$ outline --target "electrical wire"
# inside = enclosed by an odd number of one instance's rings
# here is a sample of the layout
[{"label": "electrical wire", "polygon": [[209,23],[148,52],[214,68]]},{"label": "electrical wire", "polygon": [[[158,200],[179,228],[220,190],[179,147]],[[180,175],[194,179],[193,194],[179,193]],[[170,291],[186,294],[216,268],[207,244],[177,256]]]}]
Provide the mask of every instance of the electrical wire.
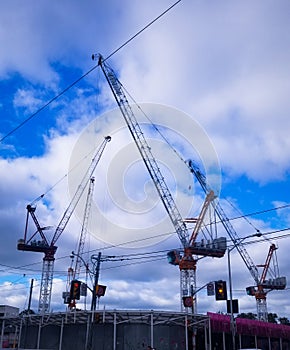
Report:
[{"label": "electrical wire", "polygon": [[[125,255],[115,256],[115,260],[111,262],[124,261],[135,261],[133,262],[107,267],[101,269],[111,269],[118,268],[131,265],[136,265],[151,262],[157,261],[165,259],[165,255],[158,254],[164,252],[164,253],[168,252],[168,249],[164,250],[160,250],[153,252],[137,253],[129,254]],[[27,271],[26,267],[27,265],[22,266],[9,266],[9,269],[5,270],[1,270],[0,272],[12,273],[10,269],[23,271]],[[290,231],[290,227],[282,229],[274,230],[263,233],[263,236],[272,235],[277,233]],[[55,276],[57,276],[61,279],[67,277],[67,271],[55,271]],[[272,239],[278,240],[288,238],[290,237],[290,233],[286,234],[272,237]],[[263,242],[263,238],[258,240],[244,242],[243,245],[249,245],[261,243]],[[66,259],[70,256],[66,255],[55,259],[57,260]],[[36,272],[41,274],[41,269],[35,270],[29,269],[29,271]],[[157,254],[154,258],[152,260],[152,255]],[[37,263],[32,264],[41,264],[41,260]],[[177,250],[181,250],[180,246],[179,248],[174,249]],[[143,255],[143,261],[141,260]]]},{"label": "electrical wire", "polygon": [[[41,107],[33,113],[0,139],[0,144],[7,138],[14,133],[32,119],[36,116],[60,97],[86,77],[91,73],[98,67],[99,67],[99,63],[96,64],[84,74],[77,79],[60,92]],[[106,57],[103,61],[106,61],[118,52],[147,29],[167,13],[172,9],[179,3],[183,0],[178,0],[145,26],[126,41]]]},{"label": "electrical wire", "polygon": [[230,219],[231,221],[246,217],[250,216],[254,216],[266,213],[273,211],[281,210],[282,209],[289,208],[290,206],[290,204],[286,204],[284,205],[279,206],[272,208],[263,210],[241,215],[236,217],[234,217]]},{"label": "electrical wire", "polygon": [[[42,264],[40,259],[40,261],[27,264],[23,265],[13,266],[5,264],[0,264],[0,265],[6,269],[1,269],[0,272],[5,273],[11,273],[18,274],[12,271],[18,270],[16,271],[26,271],[27,276],[27,271],[40,273],[42,269],[33,269],[29,267]],[[119,247],[133,243],[135,243],[146,240],[151,239],[158,237],[173,235],[175,231],[160,234],[146,238],[138,239],[133,240],[114,245],[109,245],[102,248],[102,250],[105,250]],[[124,258],[132,256],[132,257],[136,256],[145,255],[155,254],[163,252],[167,252],[169,250],[160,250],[156,251],[152,251],[143,253],[135,253],[124,255],[116,256],[116,258]],[[262,233],[263,236],[268,236],[273,235],[279,233],[290,231],[290,227],[286,227],[286,228],[274,230]],[[275,236],[269,238],[277,240],[288,238],[290,237],[289,233],[281,235]],[[245,245],[257,243],[260,243],[264,240],[256,240],[252,241],[242,243]],[[66,255],[61,257],[56,258],[56,260],[60,260],[67,259],[70,255]],[[98,251],[98,249],[94,249],[84,253],[87,254],[91,254]],[[178,250],[183,249],[180,247],[174,249]],[[58,271],[65,274],[66,272],[62,271]],[[232,241],[228,240],[229,244]]]}]

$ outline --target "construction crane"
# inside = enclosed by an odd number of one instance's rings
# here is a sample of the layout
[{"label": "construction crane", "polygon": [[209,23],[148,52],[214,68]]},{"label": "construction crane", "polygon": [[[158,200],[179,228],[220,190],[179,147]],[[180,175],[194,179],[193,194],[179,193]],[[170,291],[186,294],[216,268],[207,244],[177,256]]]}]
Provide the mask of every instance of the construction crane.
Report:
[{"label": "construction crane", "polygon": [[[210,191],[206,196],[198,218],[188,218],[184,219],[184,222],[194,224],[193,230],[190,238],[189,239],[188,246],[183,248],[183,254],[182,256],[178,250],[169,251],[167,255],[170,264],[179,266],[181,276],[185,275],[190,277],[193,282],[190,293],[182,293],[182,307],[191,307],[193,313],[196,313],[197,307],[196,293],[199,291],[196,288],[196,265],[199,258],[193,256],[200,256],[223,257],[226,249],[226,239],[223,237],[214,239],[212,233],[208,231],[211,230],[211,219],[209,224],[205,222],[205,218],[206,214],[210,213],[210,207],[212,206],[215,195],[213,191]],[[203,233],[204,236],[210,236],[211,240],[203,239],[199,242],[196,241],[198,233]],[[183,277],[181,279],[181,292],[186,291],[187,286],[184,283]],[[204,235],[206,230],[210,235]]]},{"label": "construction crane", "polygon": [[[71,265],[68,269],[67,282],[66,292],[63,292],[64,303],[67,304],[70,309],[74,308],[76,305],[76,300],[71,300],[70,297],[71,284],[73,280],[78,280],[81,268],[84,263],[82,258],[85,242],[87,232],[87,228],[89,217],[90,212],[93,193],[94,190],[95,178],[91,177],[89,185],[85,205],[84,213],[83,218],[80,235],[78,242],[77,250],[76,254],[72,254],[72,261]],[[88,266],[86,266],[86,270],[88,273]],[[74,257],[76,257],[75,264],[74,264]],[[72,266],[74,265],[74,269]]]},{"label": "construction crane", "polygon": [[[262,320],[267,320],[268,318],[266,298],[267,293],[274,290],[282,290],[286,288],[286,277],[279,277],[278,265],[277,261],[276,252],[277,248],[275,244],[271,244],[268,253],[265,264],[261,265],[257,265],[257,267],[262,267],[263,269],[259,280],[256,286],[247,287],[246,290],[247,294],[251,296],[255,296],[256,302],[257,304],[258,318]],[[269,271],[271,261],[272,259],[274,268],[271,272],[271,279],[266,279],[267,275]],[[273,258],[275,253],[275,260]]]},{"label": "construction crane", "polygon": [[[147,142],[143,132],[129,103],[125,94],[124,89],[116,74],[103,59],[101,55],[93,55],[92,58],[98,60],[98,64],[101,68],[107,81],[124,119],[139,151],[150,176],[155,186],[161,200],[173,225],[183,247],[185,253],[183,262],[180,267],[181,297],[189,297],[195,292],[195,264],[190,247],[190,239],[187,227],[177,207],[163,176],[161,172],[158,164],[152,153],[151,149]],[[219,256],[225,253],[226,249],[223,245],[222,247],[217,247],[219,251]],[[191,305],[183,305],[185,310],[191,309]],[[206,250],[200,250],[199,252],[203,255],[207,255]],[[198,247],[196,245],[196,252],[198,251]],[[211,241],[215,240],[211,236]],[[218,245],[218,240],[214,241]],[[207,251],[211,250],[209,246]]]},{"label": "construction crane", "polygon": [[78,279],[79,274],[83,263],[82,258],[85,242],[87,232],[87,228],[92,201],[92,198],[94,190],[95,179],[93,176],[90,180],[90,182],[86,200],[84,213],[82,225],[81,230],[77,251],[75,255],[76,257],[75,265],[72,276],[72,279]]},{"label": "construction crane", "polygon": [[[63,232],[71,217],[73,212],[77,205],[100,159],[107,144],[111,140],[111,136],[106,136],[94,155],[88,169],[85,173],[69,205],[65,211],[50,241],[45,233],[46,228],[40,225],[35,213],[36,210],[35,201],[27,206],[27,215],[24,235],[24,239],[18,240],[17,248],[18,250],[44,253],[39,301],[38,310],[39,313],[44,313],[49,312],[52,292],[52,288],[54,265],[55,255],[57,248],[56,243]],[[29,218],[31,217],[36,227],[36,231],[32,235],[28,236]],[[40,236],[40,240],[36,239]]]},{"label": "construction crane", "polygon": [[[261,276],[258,269],[259,265],[255,265],[253,261],[245,248],[243,241],[238,235],[224,211],[217,200],[215,200],[214,208],[219,219],[229,236],[253,278],[255,282],[256,286],[247,288],[247,293],[256,297],[257,313],[258,320],[268,321],[266,298],[267,293],[264,289],[273,290],[278,290],[285,289],[286,285],[286,277],[279,277],[276,268],[276,273],[274,279],[266,281],[266,276],[269,268],[270,262],[274,252],[277,248],[274,244],[271,245],[269,251],[265,264],[263,265],[264,269]],[[211,190],[206,182],[206,178],[197,165],[190,159],[187,165],[201,186],[205,193],[209,193]],[[263,234],[258,233],[257,236],[261,236]]]}]

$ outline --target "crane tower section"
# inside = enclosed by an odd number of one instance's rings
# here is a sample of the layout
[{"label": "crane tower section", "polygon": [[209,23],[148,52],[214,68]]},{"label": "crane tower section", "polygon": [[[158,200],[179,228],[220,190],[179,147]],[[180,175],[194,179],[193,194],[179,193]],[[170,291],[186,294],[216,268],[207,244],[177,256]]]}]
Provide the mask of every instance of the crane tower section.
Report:
[{"label": "crane tower section", "polygon": [[[90,179],[91,178],[108,142],[111,140],[111,136],[106,136],[100,146],[96,151],[88,168],[74,194],[69,205],[65,211],[50,241],[44,231],[49,228],[41,226],[35,214],[36,208],[35,203],[27,205],[27,213],[24,237],[23,239],[18,240],[17,248],[18,250],[44,253],[39,301],[38,312],[43,314],[49,312],[52,293],[52,287],[54,268],[55,255],[57,248],[56,243],[69,221]],[[28,236],[29,220],[30,216],[31,217],[36,227],[36,231],[32,235]]]}]

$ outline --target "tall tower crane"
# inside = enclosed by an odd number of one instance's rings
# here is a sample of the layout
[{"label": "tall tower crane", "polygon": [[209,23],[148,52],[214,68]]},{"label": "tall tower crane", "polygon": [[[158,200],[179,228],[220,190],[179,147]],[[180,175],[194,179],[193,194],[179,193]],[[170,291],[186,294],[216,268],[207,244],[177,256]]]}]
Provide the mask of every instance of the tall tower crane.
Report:
[{"label": "tall tower crane", "polygon": [[81,230],[77,251],[75,255],[76,257],[75,266],[73,271],[72,278],[73,280],[78,278],[82,264],[82,258],[85,242],[87,232],[87,228],[89,217],[92,202],[93,190],[94,192],[95,179],[93,176],[90,180],[90,182],[86,200],[84,213],[82,225]]},{"label": "tall tower crane", "polygon": [[[121,83],[118,79],[115,73],[103,59],[101,55],[93,55],[92,58],[98,60],[98,63],[102,70],[125,121],[139,151],[146,167],[159,195],[160,198],[171,221],[186,253],[184,257],[183,264],[180,266],[181,292],[182,297],[190,296],[195,289],[195,261],[192,256],[188,229],[178,209],[167,185],[156,160],[153,155],[142,130],[128,101]],[[224,246],[220,249],[224,255],[226,248]],[[187,310],[192,305],[184,305]],[[199,252],[203,255],[205,254],[204,250]],[[199,251],[198,250],[197,246],[195,252]]]},{"label": "tall tower crane", "polygon": [[[271,244],[269,248],[268,254],[264,265],[257,265],[257,267],[262,267],[263,269],[260,277],[258,282],[256,286],[247,287],[246,290],[248,295],[255,296],[256,301],[257,305],[258,318],[262,320],[267,320],[268,318],[266,299],[267,293],[273,290],[282,290],[286,288],[286,277],[279,277],[279,273],[278,269],[277,258],[273,259],[276,252],[277,248],[275,244]],[[271,279],[266,279],[267,275],[269,271],[271,261],[272,259],[274,268],[271,272]]]},{"label": "tall tower crane", "polygon": [[[274,252],[277,248],[274,244],[271,245],[268,254],[265,265],[263,265],[264,269],[261,276],[258,270],[259,265],[255,265],[248,253],[242,241],[235,230],[218,201],[215,201],[214,207],[217,215],[245,264],[252,276],[256,285],[255,287],[247,287],[247,294],[252,295],[256,298],[258,320],[268,321],[266,298],[267,293],[264,289],[273,290],[278,290],[285,289],[286,285],[286,277],[278,277],[278,270],[275,274],[274,279],[266,281],[266,276],[269,268],[270,262]],[[207,184],[205,175],[200,170],[198,166],[191,160],[187,163],[189,168],[201,186],[205,193],[209,193],[211,190]]]},{"label": "tall tower crane", "polygon": [[[104,140],[96,151],[88,169],[84,175],[69,205],[65,211],[50,241],[45,233],[46,228],[41,226],[35,214],[36,208],[35,201],[27,206],[27,215],[24,235],[24,239],[18,240],[17,248],[18,250],[44,253],[39,301],[38,312],[42,313],[49,312],[52,292],[52,287],[55,255],[57,248],[56,244],[69,221],[73,212],[79,201],[100,159],[107,144],[111,140],[111,136],[106,136]],[[31,217],[36,227],[36,231],[30,236],[28,234],[29,218]],[[40,236],[40,241],[35,239]]]},{"label": "tall tower crane", "polygon": [[[82,257],[85,244],[85,241],[87,233],[87,228],[89,217],[91,206],[95,182],[95,177],[91,177],[89,185],[86,200],[81,230],[76,253],[72,254],[72,264],[68,269],[67,282],[67,286],[66,290],[63,294],[64,302],[69,305],[67,306],[71,309],[75,308],[76,304],[76,299],[71,300],[70,297],[71,284],[73,280],[78,280],[81,268],[83,264],[83,259]],[[74,268],[73,267],[74,257],[76,257]],[[86,267],[86,271],[88,271],[87,266]]]}]

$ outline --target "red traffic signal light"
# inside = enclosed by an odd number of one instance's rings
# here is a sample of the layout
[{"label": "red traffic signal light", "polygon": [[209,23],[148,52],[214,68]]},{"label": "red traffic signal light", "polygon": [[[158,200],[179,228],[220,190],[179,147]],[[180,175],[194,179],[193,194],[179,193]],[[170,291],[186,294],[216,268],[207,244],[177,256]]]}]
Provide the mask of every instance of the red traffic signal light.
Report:
[{"label": "red traffic signal light", "polygon": [[187,296],[182,298],[183,299],[183,303],[184,307],[189,307],[187,308],[192,307],[193,307],[193,297],[191,296]]},{"label": "red traffic signal light", "polygon": [[79,300],[80,298],[80,292],[81,284],[82,282],[77,280],[73,280],[74,281],[71,281],[70,295],[70,299],[73,300]]},{"label": "red traffic signal light", "polygon": [[215,281],[215,296],[216,300],[227,300],[227,294],[226,281],[221,281]]}]

